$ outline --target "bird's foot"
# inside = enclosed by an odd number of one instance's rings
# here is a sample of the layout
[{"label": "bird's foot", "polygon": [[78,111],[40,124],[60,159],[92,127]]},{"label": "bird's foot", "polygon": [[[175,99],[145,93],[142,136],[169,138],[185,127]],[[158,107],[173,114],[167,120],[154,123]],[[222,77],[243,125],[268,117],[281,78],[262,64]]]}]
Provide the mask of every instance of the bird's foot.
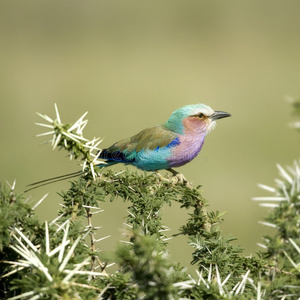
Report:
[{"label": "bird's foot", "polygon": [[166,169],[173,174],[172,178],[170,180],[172,183],[173,184],[181,183],[186,185],[190,187],[191,187],[191,186],[183,174],[178,172],[173,169],[169,168],[171,169]]},{"label": "bird's foot", "polygon": [[169,179],[164,177],[156,170],[155,169],[155,174],[158,176],[161,181],[169,182]]},{"label": "bird's foot", "polygon": [[173,185],[177,184],[178,183],[184,184],[189,187],[192,188],[191,184],[188,182],[184,175],[170,168],[171,169],[167,169],[168,171],[172,173],[173,176],[170,178],[166,178],[161,175],[157,170],[156,172],[157,176],[163,181],[165,181],[169,182]]},{"label": "bird's foot", "polygon": [[179,173],[175,175],[174,175],[170,178],[170,182],[173,184],[181,183],[182,184],[187,184],[188,182],[183,174]]}]

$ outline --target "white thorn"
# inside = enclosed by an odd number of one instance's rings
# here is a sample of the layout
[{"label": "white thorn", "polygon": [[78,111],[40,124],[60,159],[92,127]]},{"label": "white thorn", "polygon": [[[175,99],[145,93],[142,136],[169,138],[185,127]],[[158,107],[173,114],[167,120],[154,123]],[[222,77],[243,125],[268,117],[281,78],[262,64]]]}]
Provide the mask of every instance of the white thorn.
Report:
[{"label": "white thorn", "polygon": [[61,122],[58,110],[56,103],[54,103],[56,114],[56,116],[58,123],[62,123]]}]

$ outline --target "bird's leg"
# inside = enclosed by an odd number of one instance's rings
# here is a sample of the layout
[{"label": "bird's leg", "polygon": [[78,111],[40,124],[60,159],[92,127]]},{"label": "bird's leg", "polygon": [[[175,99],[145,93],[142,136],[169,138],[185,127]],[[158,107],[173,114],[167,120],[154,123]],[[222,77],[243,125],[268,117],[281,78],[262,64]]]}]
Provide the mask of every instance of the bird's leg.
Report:
[{"label": "bird's leg", "polygon": [[167,169],[166,170],[172,173],[173,177],[174,180],[170,179],[173,181],[177,181],[175,183],[179,182],[183,183],[189,187],[191,188],[191,186],[183,174],[178,172],[171,168]]},{"label": "bird's leg", "polygon": [[156,174],[160,179],[161,181],[165,181],[170,182],[173,184],[175,184],[179,182],[184,184],[189,187],[192,188],[191,184],[190,184],[184,176],[184,175],[178,172],[171,168],[165,170],[171,172],[173,176],[169,179],[162,176],[158,171],[159,170],[155,170]]},{"label": "bird's leg", "polygon": [[161,181],[168,181],[169,183],[169,179],[166,178],[161,175],[158,171],[159,170],[155,170],[156,175],[160,178]]},{"label": "bird's leg", "polygon": [[179,173],[180,175],[180,173],[171,168],[167,169],[166,170],[170,172],[171,172],[173,176],[177,176]]},{"label": "bird's leg", "polygon": [[178,178],[178,181],[183,182],[187,182],[187,181],[183,174],[180,173],[171,168],[167,169],[166,170],[170,172],[171,172],[174,177]]}]

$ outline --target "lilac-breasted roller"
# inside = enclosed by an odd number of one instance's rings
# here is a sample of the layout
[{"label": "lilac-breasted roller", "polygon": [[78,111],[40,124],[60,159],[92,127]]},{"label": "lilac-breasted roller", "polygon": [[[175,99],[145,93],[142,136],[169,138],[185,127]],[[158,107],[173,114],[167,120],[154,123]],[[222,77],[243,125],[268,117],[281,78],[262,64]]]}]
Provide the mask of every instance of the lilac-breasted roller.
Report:
[{"label": "lilac-breasted roller", "polygon": [[[145,129],[130,138],[124,139],[101,151],[99,158],[104,159],[106,163],[98,166],[102,168],[115,164],[121,163],[134,166],[142,170],[149,171],[155,171],[163,169],[170,171],[175,175],[178,173],[172,169],[186,164],[196,157],[202,148],[206,135],[215,127],[217,118],[219,119],[231,116],[229,113],[221,111],[215,111],[207,105],[201,104],[195,104],[182,107],[173,112],[169,119],[163,124]],[[38,184],[43,185],[52,182],[74,177],[78,175],[82,172],[80,171],[74,173],[68,174],[37,182],[29,186]]]},{"label": "lilac-breasted roller", "polygon": [[203,145],[206,135],[216,126],[216,120],[230,116],[228,112],[215,111],[208,106],[203,104],[195,104],[182,107],[173,112],[169,119],[163,124],[145,129],[130,138],[124,139],[103,150],[99,157],[106,160],[107,164],[104,166],[121,163],[133,165],[140,169],[148,171],[152,171],[164,169],[170,169],[175,167],[179,167],[189,162],[197,156]]}]

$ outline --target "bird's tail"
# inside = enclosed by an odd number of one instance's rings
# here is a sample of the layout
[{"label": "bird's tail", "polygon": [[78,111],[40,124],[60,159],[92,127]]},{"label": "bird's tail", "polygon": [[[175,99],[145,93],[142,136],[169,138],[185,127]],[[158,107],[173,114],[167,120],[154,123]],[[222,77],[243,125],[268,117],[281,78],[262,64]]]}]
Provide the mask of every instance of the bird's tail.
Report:
[{"label": "bird's tail", "polygon": [[62,175],[46,179],[27,185],[29,188],[24,191],[25,192],[38,188],[42,186],[50,184],[64,180],[73,178],[79,176],[83,171],[81,170],[79,171]]},{"label": "bird's tail", "polygon": [[[83,173],[85,172],[81,170],[75,172],[62,175],[50,178],[35,182],[26,186],[28,187],[30,187],[23,192],[27,192],[29,191],[40,187],[46,185],[61,181],[73,178],[78,176]],[[96,165],[99,167],[102,168],[118,163],[114,161],[110,161],[105,164]]]}]

